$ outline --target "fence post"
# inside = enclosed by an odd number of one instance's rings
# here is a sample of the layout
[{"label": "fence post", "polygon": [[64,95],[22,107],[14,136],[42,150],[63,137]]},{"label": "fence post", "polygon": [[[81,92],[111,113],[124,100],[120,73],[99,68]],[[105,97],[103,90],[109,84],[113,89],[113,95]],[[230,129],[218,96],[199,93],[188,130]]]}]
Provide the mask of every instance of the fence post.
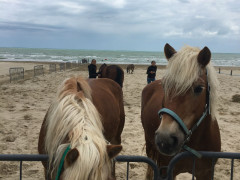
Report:
[{"label": "fence post", "polygon": [[230,75],[232,76],[232,71],[231,69]]},{"label": "fence post", "polygon": [[11,84],[12,78],[12,77],[10,69],[9,70],[10,82]]},{"label": "fence post", "polygon": [[220,70],[221,71],[219,67],[219,74],[221,73]]}]

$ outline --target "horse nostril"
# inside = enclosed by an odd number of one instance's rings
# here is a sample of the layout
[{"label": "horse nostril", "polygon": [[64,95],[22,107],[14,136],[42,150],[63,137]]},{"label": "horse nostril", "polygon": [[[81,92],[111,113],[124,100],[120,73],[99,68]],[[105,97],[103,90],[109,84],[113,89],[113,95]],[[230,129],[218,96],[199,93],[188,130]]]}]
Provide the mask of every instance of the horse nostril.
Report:
[{"label": "horse nostril", "polygon": [[171,145],[174,147],[178,145],[178,138],[175,136],[171,136]]}]

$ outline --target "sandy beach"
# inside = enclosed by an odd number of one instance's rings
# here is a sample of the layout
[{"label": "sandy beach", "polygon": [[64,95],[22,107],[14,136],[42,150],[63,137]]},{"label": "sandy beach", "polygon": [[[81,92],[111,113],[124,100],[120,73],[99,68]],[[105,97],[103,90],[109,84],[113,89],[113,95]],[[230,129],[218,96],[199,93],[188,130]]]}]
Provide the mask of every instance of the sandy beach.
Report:
[{"label": "sandy beach", "polygon": [[[56,94],[57,88],[63,80],[69,77],[78,75],[88,78],[87,65],[81,65],[80,67],[62,72],[58,71],[55,73],[48,73],[48,64],[43,64],[46,72],[44,76],[33,77],[32,72],[33,66],[39,63],[0,62],[0,154],[38,154],[37,149],[38,137],[41,125],[46,112],[52,100]],[[125,72],[124,85],[123,83],[124,105],[126,117],[125,126],[122,135],[122,140],[123,150],[120,155],[137,155],[146,156],[145,151],[145,143],[144,134],[140,118],[141,114],[141,94],[142,90],[146,85],[146,72],[147,66],[140,65],[136,66],[133,74],[126,74],[126,66],[122,65]],[[222,72],[226,72],[226,74],[218,74],[220,85],[219,89],[218,120],[221,132],[222,152],[240,152],[240,102],[232,102],[233,95],[240,94],[240,76],[230,76],[230,68],[221,67]],[[40,162],[23,162],[23,179],[27,180],[38,179],[43,180],[43,168]],[[0,179],[5,180],[14,180],[19,178],[19,162],[0,162]],[[215,168],[215,179],[230,179],[230,170],[231,160],[219,160]],[[8,71],[10,67],[23,67],[28,70],[27,79],[16,82],[9,83],[9,78]],[[133,180],[140,180],[145,178],[146,166],[144,163],[130,163],[130,172],[129,177]],[[126,179],[126,163],[116,163],[116,171],[117,179]],[[234,179],[240,179],[240,163],[236,159],[234,167]],[[164,67],[158,66],[157,79],[161,79],[165,71]],[[191,176],[184,174],[178,177],[179,180],[191,179]],[[240,68],[235,68],[233,74],[240,74]],[[218,73],[218,66],[216,70]]]}]

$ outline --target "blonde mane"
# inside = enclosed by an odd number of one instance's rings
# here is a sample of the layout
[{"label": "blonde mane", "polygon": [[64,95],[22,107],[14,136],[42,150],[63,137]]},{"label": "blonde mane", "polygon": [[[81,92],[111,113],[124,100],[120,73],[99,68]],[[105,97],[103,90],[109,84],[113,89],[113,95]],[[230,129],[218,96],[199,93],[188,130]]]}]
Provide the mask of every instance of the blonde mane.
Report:
[{"label": "blonde mane", "polygon": [[[186,46],[176,53],[170,58],[166,69],[167,69],[165,74],[163,78],[163,85],[166,96],[172,96],[172,97],[180,95],[186,93],[192,86],[194,82],[198,80],[199,77],[203,71],[201,65],[197,62],[197,57],[201,49],[188,46]],[[216,109],[216,103],[218,95],[217,94],[217,89],[219,84],[214,67],[212,66],[210,61],[210,63],[206,66],[206,68],[208,72],[208,82],[210,86],[211,90],[210,91],[210,103],[211,113],[212,117],[215,117]]]},{"label": "blonde mane", "polygon": [[105,171],[110,171],[110,161],[107,155],[106,148],[107,143],[103,135],[103,128],[99,113],[91,101],[91,93],[90,88],[84,79],[77,78],[71,78],[64,81],[60,87],[57,96],[51,105],[47,114],[46,123],[47,132],[45,142],[46,151],[49,156],[49,159],[51,171],[51,176],[55,177],[62,155],[67,146],[70,144],[71,149],[76,148],[79,152],[79,156],[73,165],[65,169],[62,175],[63,179],[103,179],[104,175],[101,170],[105,164]]}]

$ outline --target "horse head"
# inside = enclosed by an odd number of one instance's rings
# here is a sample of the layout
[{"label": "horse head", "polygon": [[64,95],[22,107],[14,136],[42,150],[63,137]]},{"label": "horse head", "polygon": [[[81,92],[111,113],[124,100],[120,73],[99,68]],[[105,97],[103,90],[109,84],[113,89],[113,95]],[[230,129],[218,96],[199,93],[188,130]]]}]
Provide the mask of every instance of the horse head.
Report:
[{"label": "horse head", "polygon": [[[81,162],[85,159],[84,158],[86,152],[82,152],[81,148],[76,147],[76,148],[71,149],[70,147],[66,149],[62,157],[63,161],[58,168],[58,170],[57,175],[55,179],[63,180],[70,179],[95,179],[108,180],[112,180],[116,178],[112,176],[111,161],[122,149],[122,145],[106,145],[106,150],[102,151],[106,153],[103,156],[105,162],[99,162],[100,158],[92,159],[88,159],[88,162]],[[82,164],[86,164],[83,167]],[[97,155],[92,155],[95,156]]]},{"label": "horse head", "polygon": [[209,64],[211,57],[211,52],[206,46],[201,50],[187,46],[178,52],[168,44],[166,44],[164,50],[168,63],[166,73],[163,78],[162,83],[164,90],[164,97],[162,103],[162,108],[159,112],[160,124],[155,133],[155,144],[157,145],[157,149],[164,155],[172,156],[179,152],[190,139],[193,132],[201,123],[206,116],[210,114],[210,101],[209,77],[208,72],[212,70]]},{"label": "horse head", "polygon": [[103,71],[107,66],[105,63],[100,66],[98,74],[98,78],[101,78],[102,77],[102,73]]}]

